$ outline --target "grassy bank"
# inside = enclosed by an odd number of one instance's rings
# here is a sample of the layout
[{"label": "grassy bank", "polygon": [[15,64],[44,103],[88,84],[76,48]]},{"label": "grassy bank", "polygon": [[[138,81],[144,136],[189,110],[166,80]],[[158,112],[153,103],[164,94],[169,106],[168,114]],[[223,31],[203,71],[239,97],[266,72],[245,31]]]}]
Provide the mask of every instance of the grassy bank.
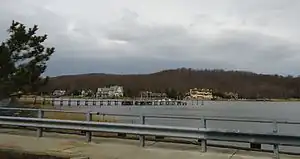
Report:
[{"label": "grassy bank", "polygon": [[[42,97],[37,97],[36,100],[33,96],[32,98],[22,98],[18,99],[19,102],[27,105],[31,105],[35,104],[37,105],[41,105],[43,104],[43,99]],[[50,105],[51,103],[51,101],[49,100],[45,100],[44,102],[45,102],[44,104],[46,105]]]},{"label": "grassy bank", "polygon": [[[44,114],[44,118],[53,119],[69,120],[73,120],[84,121],[86,120],[86,118],[85,114],[73,113],[54,112],[45,112]],[[116,118],[115,117],[107,116],[97,115],[93,115],[92,117],[92,121],[101,122],[117,122]]]},{"label": "grassy bank", "polygon": [[[56,112],[45,112],[44,114],[44,118],[53,119],[70,120],[74,120],[85,121],[86,119],[86,115],[83,113],[74,113]],[[92,115],[92,121],[101,122],[117,122],[116,117],[109,116],[97,115]],[[49,105],[40,105],[38,106],[34,106],[34,108],[47,109],[53,109],[53,106]]]},{"label": "grassy bank", "polygon": [[[44,118],[51,119],[69,120],[73,120],[84,121],[86,120],[86,117],[85,113],[75,113],[57,112],[46,112],[48,111],[44,112]],[[92,115],[92,121],[101,122],[117,122],[117,121],[116,117],[99,115]],[[52,105],[48,104],[43,105],[39,104],[33,105],[32,103],[24,101],[18,101],[21,103],[27,106],[28,107],[38,109],[54,109],[54,107]]]}]

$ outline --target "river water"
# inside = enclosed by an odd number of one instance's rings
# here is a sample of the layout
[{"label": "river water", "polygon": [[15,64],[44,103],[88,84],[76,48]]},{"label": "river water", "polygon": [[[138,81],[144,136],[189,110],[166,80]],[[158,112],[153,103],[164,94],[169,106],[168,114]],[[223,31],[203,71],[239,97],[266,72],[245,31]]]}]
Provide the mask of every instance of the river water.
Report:
[{"label": "river water", "polygon": [[[91,111],[95,112],[113,114],[156,115],[164,115],[198,117],[208,117],[212,116],[216,117],[244,118],[259,119],[263,119],[291,121],[300,121],[300,102],[258,102],[236,101],[204,101],[203,105],[199,102],[189,102],[188,105],[182,106],[94,106],[90,104],[87,106],[76,106],[75,103],[70,106],[65,105],[63,106],[53,106],[57,109],[84,111]],[[258,123],[240,122],[218,121],[207,121],[207,128],[211,128],[243,131],[250,132],[254,132],[273,133],[273,123]],[[192,127],[199,128],[203,127],[201,120],[166,119],[162,119],[146,118],[146,124],[175,126]],[[300,135],[300,125],[296,125],[278,124],[278,132],[286,134]],[[139,117],[114,117],[118,122],[127,123],[140,123]],[[300,149],[290,148],[283,147],[286,150],[296,152],[300,152]],[[269,149],[272,147],[263,145],[263,148]],[[243,146],[248,146],[250,145],[244,144]],[[241,146],[240,144],[236,145]]]},{"label": "river water", "polygon": [[[93,105],[85,106],[54,106],[58,109],[67,109],[99,112],[104,113],[127,114],[133,114],[138,115],[142,114],[149,115],[171,115],[200,117],[205,116],[231,117],[238,118],[270,119],[273,120],[300,121],[300,102],[256,102],[234,101],[205,101],[203,105],[194,103],[190,103],[186,106],[91,106]],[[217,128],[232,129],[244,131],[267,132],[272,132],[273,130],[272,124],[254,123],[234,122],[212,121],[207,121],[207,128]],[[146,119],[146,123],[149,124],[168,125],[173,126],[201,127],[201,121],[194,120],[170,119]],[[300,132],[300,125],[287,125],[279,124],[279,132],[293,134]],[[121,117],[117,117],[119,122],[132,123],[139,123],[139,118]]]},{"label": "river water", "polygon": [[[149,115],[166,115],[202,117],[204,116],[209,117],[211,116],[237,118],[265,119],[291,121],[300,121],[300,102],[257,102],[235,101],[205,101],[203,106],[200,102],[198,104],[189,102],[187,106],[91,106],[93,105],[85,106],[54,106],[58,109],[67,109],[98,112],[103,113],[126,114],[133,114],[138,115],[142,114]],[[211,128],[244,131],[251,132],[273,133],[273,123],[259,123],[239,122],[217,121],[207,121],[207,128]],[[199,128],[203,126],[200,120],[167,119],[160,119],[146,118],[146,124],[161,125],[175,126],[194,127]],[[278,132],[286,134],[300,135],[300,125],[278,124]],[[116,117],[118,122],[129,123],[141,123],[138,117]],[[280,146],[281,150],[293,152],[300,152],[299,148],[284,147]],[[229,143],[232,145],[249,147],[249,144]],[[262,149],[271,149],[271,145],[262,145]],[[216,143],[220,145],[220,142]]]}]

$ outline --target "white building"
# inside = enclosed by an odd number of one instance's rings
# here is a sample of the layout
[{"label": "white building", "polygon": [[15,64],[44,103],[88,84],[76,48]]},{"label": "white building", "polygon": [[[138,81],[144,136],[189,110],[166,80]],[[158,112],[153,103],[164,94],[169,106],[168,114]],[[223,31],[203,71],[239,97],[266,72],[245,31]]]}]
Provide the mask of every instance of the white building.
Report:
[{"label": "white building", "polygon": [[54,96],[64,96],[66,94],[66,90],[53,90],[55,91],[51,94]]},{"label": "white building", "polygon": [[93,91],[89,89],[87,90],[83,90],[81,91],[81,95],[80,96],[82,97],[93,96]]},{"label": "white building", "polygon": [[96,93],[96,97],[99,98],[116,98],[123,97],[124,93],[123,87],[121,86],[112,86],[110,87],[98,88]]},{"label": "white building", "polygon": [[210,89],[204,89],[192,88],[194,89],[190,89],[189,94],[190,98],[197,99],[213,99],[213,97],[212,90]]}]

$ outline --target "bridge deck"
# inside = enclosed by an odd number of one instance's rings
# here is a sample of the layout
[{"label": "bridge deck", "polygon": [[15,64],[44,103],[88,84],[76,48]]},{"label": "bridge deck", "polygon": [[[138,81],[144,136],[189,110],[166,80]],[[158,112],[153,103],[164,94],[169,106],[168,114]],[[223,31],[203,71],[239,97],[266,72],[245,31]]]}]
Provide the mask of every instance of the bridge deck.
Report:
[{"label": "bridge deck", "polygon": [[[87,156],[91,159],[159,159],[184,159],[182,158],[191,159],[229,159],[227,158],[236,159],[263,159],[272,158],[272,154],[257,152],[250,152],[239,150],[210,148],[208,152],[204,153],[200,152],[201,147],[194,145],[187,145],[164,143],[147,142],[145,148],[138,147],[140,141],[94,137],[93,143],[84,143],[84,136],[59,134],[53,133],[45,133],[45,137],[41,138],[35,138],[35,132],[20,130],[0,129],[0,149],[11,149],[28,152],[28,153],[43,154],[47,154],[59,156],[68,156],[72,157]],[[297,156],[281,155],[281,158],[292,159],[300,158]]]}]

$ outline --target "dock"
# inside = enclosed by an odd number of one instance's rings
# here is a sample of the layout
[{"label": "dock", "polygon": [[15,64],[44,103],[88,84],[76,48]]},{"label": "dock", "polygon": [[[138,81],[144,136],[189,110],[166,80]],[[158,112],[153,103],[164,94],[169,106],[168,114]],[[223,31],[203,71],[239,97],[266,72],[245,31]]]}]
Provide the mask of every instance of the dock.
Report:
[{"label": "dock", "polygon": [[98,99],[85,99],[81,100],[67,99],[55,99],[51,101],[51,102],[53,106],[97,106],[148,106],[171,105],[187,105],[187,102],[178,100],[165,101],[159,100],[116,100],[112,99],[108,100]]},{"label": "dock", "polygon": [[[183,106],[188,104],[188,101],[182,100],[168,100],[170,99],[164,100],[144,99],[99,99],[95,98],[93,99],[73,98],[34,98],[30,99],[26,98],[28,99],[23,99],[21,100],[32,101],[34,105],[35,104],[42,104],[40,105],[50,104],[53,106]],[[195,105],[201,104],[202,103],[197,101],[196,103],[195,101]]]}]

